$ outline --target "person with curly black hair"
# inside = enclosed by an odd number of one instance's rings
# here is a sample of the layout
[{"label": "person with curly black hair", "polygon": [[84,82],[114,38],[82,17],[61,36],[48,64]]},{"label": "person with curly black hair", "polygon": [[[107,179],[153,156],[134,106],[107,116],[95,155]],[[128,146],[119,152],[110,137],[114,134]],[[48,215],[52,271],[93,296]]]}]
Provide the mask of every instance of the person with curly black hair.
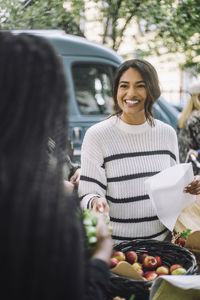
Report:
[{"label": "person with curly black hair", "polygon": [[[87,246],[81,217],[77,215],[76,194],[68,196],[63,183],[63,166],[65,159],[67,135],[67,103],[68,99],[66,81],[61,61],[50,44],[43,38],[27,34],[14,35],[9,32],[0,32],[0,93],[1,97],[0,116],[0,134],[1,138],[0,149],[0,239],[1,293],[6,300],[16,298],[29,300],[34,299],[78,299],[106,299],[108,284],[108,264],[112,249],[112,241],[106,225],[100,217],[97,227],[97,248],[90,259],[85,248]],[[50,164],[47,146],[49,138],[53,138],[56,144],[54,165]]]}]

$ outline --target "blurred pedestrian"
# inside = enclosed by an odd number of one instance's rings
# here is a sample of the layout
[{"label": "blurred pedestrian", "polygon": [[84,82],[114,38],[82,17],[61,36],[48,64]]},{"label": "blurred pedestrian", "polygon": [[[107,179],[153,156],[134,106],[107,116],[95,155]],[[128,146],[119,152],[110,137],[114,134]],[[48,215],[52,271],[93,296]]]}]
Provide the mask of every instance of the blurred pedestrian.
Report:
[{"label": "blurred pedestrian", "polygon": [[[112,249],[112,241],[105,222],[100,217],[97,227],[97,247],[90,260],[86,251],[86,242],[80,214],[77,213],[75,197],[67,195],[63,182],[63,165],[65,161],[65,156],[67,136],[67,107],[66,82],[62,65],[59,58],[50,44],[42,38],[26,34],[14,35],[8,32],[0,32],[0,93],[1,97],[0,116],[0,131],[1,135],[0,152],[0,236],[1,242],[0,253],[1,279],[1,293],[3,298],[8,300],[18,298],[22,300],[43,299],[54,300],[71,299],[75,300],[88,299],[106,299],[109,273],[109,268],[108,264]],[[55,159],[53,168],[49,161],[47,146],[49,137],[53,137],[56,147],[54,155]]]},{"label": "blurred pedestrian", "polygon": [[[111,225],[113,229],[112,237],[115,243],[131,240],[138,238],[145,239],[149,239],[154,238],[160,240],[164,240],[168,234],[167,228],[161,223],[151,202],[149,196],[146,192],[144,183],[146,179],[179,162],[177,136],[175,130],[170,126],[160,121],[153,118],[152,111],[153,104],[160,95],[160,91],[157,73],[155,69],[150,63],[145,60],[139,59],[133,59],[123,62],[116,71],[114,79],[113,92],[113,96],[115,108],[115,112],[112,116],[88,129],[84,138],[81,153],[81,174],[79,188],[79,195],[81,198],[81,206],[83,210],[90,206],[94,210],[105,214],[109,213]],[[196,193],[200,183],[195,181],[192,185],[192,192]],[[187,192],[191,191],[191,187],[187,187]]]},{"label": "blurred pedestrian", "polygon": [[[189,87],[189,92],[191,96],[183,110],[179,119],[178,124],[178,142],[179,148],[180,162],[184,163],[186,161],[187,155],[192,153],[198,160],[199,156],[198,152],[200,148],[200,81],[198,81],[193,84]],[[200,170],[194,163],[193,165],[194,175],[200,174]]]}]

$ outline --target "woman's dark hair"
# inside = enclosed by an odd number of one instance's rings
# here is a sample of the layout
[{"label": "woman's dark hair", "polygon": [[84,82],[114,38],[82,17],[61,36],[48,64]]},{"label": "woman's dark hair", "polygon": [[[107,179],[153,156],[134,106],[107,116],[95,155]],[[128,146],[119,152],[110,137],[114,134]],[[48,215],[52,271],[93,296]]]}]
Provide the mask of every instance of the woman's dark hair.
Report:
[{"label": "woman's dark hair", "polygon": [[[0,32],[0,134],[1,138],[0,147],[0,237],[1,241],[0,252],[1,284],[1,292],[5,299],[19,298],[28,300],[37,299],[68,299],[69,295],[73,290],[73,299],[81,299],[83,290],[82,269],[81,255],[82,251],[81,234],[75,216],[74,199],[66,198],[64,190],[62,170],[67,137],[67,104],[66,81],[61,61],[50,44],[43,38],[26,34],[14,35],[8,32]],[[48,161],[47,145],[49,137],[53,137],[56,144],[56,163],[53,172]],[[71,267],[71,260],[74,260],[74,268]]]},{"label": "woman's dark hair", "polygon": [[152,109],[153,105],[156,100],[160,95],[160,90],[158,77],[157,73],[155,69],[150,63],[145,60],[141,59],[132,59],[126,61],[119,66],[115,73],[114,79],[113,82],[113,90],[114,108],[115,112],[114,115],[120,115],[122,112],[119,106],[118,105],[117,96],[117,92],[119,84],[120,79],[123,73],[130,68],[134,68],[135,69],[140,73],[142,77],[145,82],[147,94],[147,98],[145,102],[145,115],[148,122],[152,125],[154,124],[153,121],[153,114]]}]

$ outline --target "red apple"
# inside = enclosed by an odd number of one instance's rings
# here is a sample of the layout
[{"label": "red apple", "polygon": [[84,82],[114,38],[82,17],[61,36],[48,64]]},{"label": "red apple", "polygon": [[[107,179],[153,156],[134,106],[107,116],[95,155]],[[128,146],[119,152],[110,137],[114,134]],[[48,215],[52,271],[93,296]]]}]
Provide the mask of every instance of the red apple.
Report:
[{"label": "red apple", "polygon": [[142,271],[142,264],[138,262],[136,262],[132,264],[132,267],[136,270],[140,270],[141,269]]},{"label": "red apple", "polygon": [[117,259],[119,261],[125,261],[126,258],[124,253],[121,251],[115,251],[113,255],[112,256],[112,257]]},{"label": "red apple", "polygon": [[155,271],[147,271],[144,273],[144,277],[149,281],[152,281],[156,279],[158,276]]},{"label": "red apple", "polygon": [[187,272],[185,268],[179,268],[175,269],[174,271],[172,271],[171,275],[183,275],[187,273],[185,272]]},{"label": "red apple", "polygon": [[162,260],[160,256],[155,256],[155,258],[157,261],[157,267],[161,266],[162,264]]},{"label": "red apple", "polygon": [[112,268],[116,266],[118,266],[116,265],[120,262],[115,258],[113,257],[111,258],[110,259],[110,268]]},{"label": "red apple", "polygon": [[148,256],[148,254],[146,253],[144,253],[139,256],[139,260],[142,264],[143,262],[143,261],[146,256]]},{"label": "red apple", "polygon": [[137,262],[136,261],[133,265],[132,263],[132,267],[142,276],[143,276],[144,272],[142,268],[142,264]]},{"label": "red apple", "polygon": [[143,266],[145,269],[152,270],[156,268],[157,264],[157,259],[156,261],[155,257],[151,256],[146,256],[143,261]]},{"label": "red apple", "polygon": [[159,266],[156,270],[156,274],[161,275],[168,275],[169,274],[169,270],[168,266],[167,266],[161,265],[163,266]]},{"label": "red apple", "polygon": [[144,275],[144,273],[143,269],[140,269],[136,271],[142,276]]},{"label": "red apple", "polygon": [[178,243],[180,246],[184,246],[185,244],[185,239],[180,237],[178,239]]},{"label": "red apple", "polygon": [[183,268],[183,266],[178,264],[173,264],[175,265],[171,265],[170,268],[170,273],[171,273],[178,268]]},{"label": "red apple", "polygon": [[138,258],[137,253],[134,251],[128,251],[125,253],[126,257],[126,261],[132,264],[136,262],[137,262]]}]

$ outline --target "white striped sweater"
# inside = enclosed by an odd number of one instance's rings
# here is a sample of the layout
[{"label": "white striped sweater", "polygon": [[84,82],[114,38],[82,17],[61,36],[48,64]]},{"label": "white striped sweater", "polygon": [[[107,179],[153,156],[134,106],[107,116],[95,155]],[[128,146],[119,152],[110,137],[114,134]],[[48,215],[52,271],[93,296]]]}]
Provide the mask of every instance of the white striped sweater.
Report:
[{"label": "white striped sweater", "polygon": [[151,127],[147,122],[141,125],[130,125],[124,122],[117,117],[114,116],[89,128],[86,132],[82,146],[81,155],[81,175],[79,187],[79,195],[81,199],[81,206],[83,210],[90,207],[90,199],[96,195],[106,198],[110,209],[110,219],[113,230],[112,236],[115,244],[124,241],[128,241],[136,238],[164,240],[168,233],[167,229],[164,226],[159,220],[152,205],[148,195],[146,192],[144,183],[146,179],[171,166],[179,162],[177,136],[175,130],[170,126],[158,120],[155,120],[155,126]]}]

